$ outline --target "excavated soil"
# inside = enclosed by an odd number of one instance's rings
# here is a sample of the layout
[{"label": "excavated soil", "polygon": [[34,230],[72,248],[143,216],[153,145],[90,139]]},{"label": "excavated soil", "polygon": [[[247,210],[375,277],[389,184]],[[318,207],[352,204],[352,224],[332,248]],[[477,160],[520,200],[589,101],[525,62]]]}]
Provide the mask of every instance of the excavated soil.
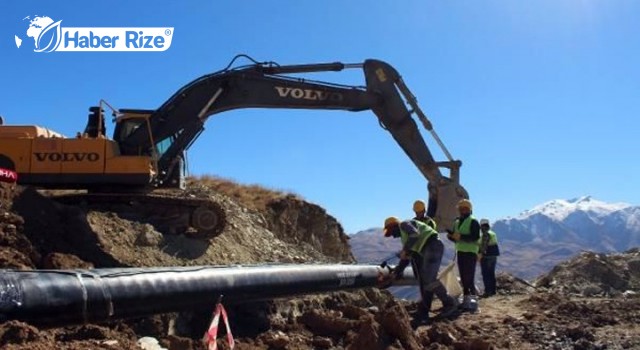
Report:
[{"label": "excavated soil", "polygon": [[[411,315],[418,308],[415,303],[396,299],[386,291],[372,289],[324,294],[265,302],[227,306],[237,349],[579,349],[640,349],[640,299],[638,295],[638,249],[626,253],[608,256],[585,253],[559,266],[534,284],[506,274],[498,275],[498,296],[480,300],[479,313],[462,313],[412,330],[410,323]],[[30,189],[12,188],[3,183],[0,193],[0,267],[13,269],[80,268],[123,266],[155,266],[276,262],[353,262],[346,237],[338,222],[321,208],[289,194],[267,199],[262,208],[248,207],[235,199],[196,184],[187,192],[174,195],[213,199],[225,208],[229,223],[223,233],[208,243],[177,234],[162,232],[142,218],[109,207],[75,206],[61,205]],[[155,349],[205,349],[201,339],[210,319],[211,310],[195,310],[190,313],[170,314],[104,323],[47,329],[13,320],[0,322],[0,349],[140,349],[139,342],[159,341]],[[223,330],[218,339],[219,349],[229,349]]]},{"label": "excavated soil", "polygon": [[536,285],[545,287],[557,293],[585,296],[589,297],[596,296],[612,297],[633,294],[640,289],[640,248],[635,248],[623,253],[606,255],[592,252],[583,252],[572,259],[556,266],[547,274],[541,277],[536,281]]}]

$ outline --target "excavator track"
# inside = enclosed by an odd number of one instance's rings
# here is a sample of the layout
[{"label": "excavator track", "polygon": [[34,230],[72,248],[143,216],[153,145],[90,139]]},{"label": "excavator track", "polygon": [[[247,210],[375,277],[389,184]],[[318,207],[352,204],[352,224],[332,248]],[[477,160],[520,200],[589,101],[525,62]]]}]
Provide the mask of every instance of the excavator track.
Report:
[{"label": "excavator track", "polygon": [[78,206],[93,210],[115,212],[122,218],[151,224],[159,231],[165,234],[184,234],[189,237],[206,240],[216,237],[222,232],[226,224],[226,217],[225,212],[219,204],[208,199],[196,198],[182,198],[159,194],[150,194],[146,193],[134,194],[110,193],[84,193],[82,194],[72,194],[53,196],[52,198],[61,204]]}]

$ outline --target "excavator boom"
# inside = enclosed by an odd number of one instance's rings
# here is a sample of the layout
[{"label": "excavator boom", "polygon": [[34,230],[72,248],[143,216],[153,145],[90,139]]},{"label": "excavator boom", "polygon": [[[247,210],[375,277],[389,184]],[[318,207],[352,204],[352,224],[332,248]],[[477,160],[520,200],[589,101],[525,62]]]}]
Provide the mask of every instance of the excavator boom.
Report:
[{"label": "excavator boom", "polygon": [[[85,131],[69,138],[37,126],[0,125],[0,179],[16,181],[20,184],[49,188],[86,189],[100,195],[91,197],[93,201],[114,201],[122,193],[142,192],[134,202],[147,203],[144,208],[153,208],[144,197],[151,188],[184,188],[186,151],[203,131],[206,121],[214,114],[241,108],[273,108],[360,111],[372,110],[381,125],[390,134],[427,180],[429,197],[428,215],[434,218],[441,229],[448,229],[457,215],[455,205],[458,200],[469,197],[459,181],[460,161],[454,160],[434,130],[432,125],[397,71],[386,62],[370,59],[355,64],[333,63],[282,65],[266,62],[231,68],[231,64],[223,70],[200,77],[182,87],[156,110],[116,109],[102,100],[99,106],[91,107]],[[197,228],[197,233],[208,237],[223,231],[224,217],[221,208],[192,201],[171,202],[163,196],[153,202],[177,216],[185,218],[180,226]],[[353,86],[306,79],[299,76],[309,73],[347,70],[358,69],[364,73],[365,86]],[[416,118],[430,134],[447,157],[445,161],[436,161],[420,132]],[[106,138],[105,108],[112,109],[116,124],[112,139]],[[179,207],[186,210],[177,212],[171,210]],[[442,169],[448,169],[450,174],[443,174]]]},{"label": "excavator boom", "polygon": [[[388,131],[427,180],[429,184],[429,213],[443,228],[447,228],[456,216],[455,205],[459,199],[468,198],[468,194],[459,183],[459,169],[461,162],[454,160],[437,135],[428,119],[419,107],[415,98],[395,69],[383,61],[370,59],[360,64],[327,63],[283,66],[261,63],[234,69],[227,69],[201,77],[184,86],[155,111],[151,111],[149,128],[139,128],[125,138],[117,140],[123,153],[134,155],[143,150],[148,150],[149,154],[157,147],[151,142],[169,144],[158,157],[159,181],[169,183],[170,178],[179,178],[180,165],[185,151],[203,131],[206,120],[214,114],[241,108],[270,108],[340,110],[355,111],[372,110],[378,118],[381,125]],[[309,80],[289,76],[289,74],[334,71],[356,68],[363,69],[367,87],[349,86]],[[449,160],[437,163],[420,133],[412,114],[416,114],[422,124],[432,135]],[[442,175],[441,167],[450,169],[449,177]]]}]

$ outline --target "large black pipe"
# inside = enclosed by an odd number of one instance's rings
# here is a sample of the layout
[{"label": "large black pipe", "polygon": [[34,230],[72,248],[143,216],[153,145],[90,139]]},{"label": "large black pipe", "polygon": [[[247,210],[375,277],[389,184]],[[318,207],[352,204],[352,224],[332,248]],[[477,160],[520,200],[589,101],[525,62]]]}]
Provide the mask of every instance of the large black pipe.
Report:
[{"label": "large black pipe", "polygon": [[297,295],[377,286],[379,273],[386,274],[388,270],[374,265],[265,265],[255,266],[217,267],[213,266],[148,268],[122,268],[83,270],[44,270],[28,271],[0,270],[0,317],[5,320],[14,319],[45,325],[58,326],[93,322],[202,308],[212,309],[219,295],[224,295],[224,300],[231,303],[269,299]]}]

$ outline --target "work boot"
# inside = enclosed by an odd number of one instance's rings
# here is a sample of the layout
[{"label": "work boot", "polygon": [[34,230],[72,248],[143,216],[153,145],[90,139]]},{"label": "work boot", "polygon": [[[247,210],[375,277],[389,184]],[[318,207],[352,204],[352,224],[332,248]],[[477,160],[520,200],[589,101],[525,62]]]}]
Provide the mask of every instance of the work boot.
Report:
[{"label": "work boot", "polygon": [[430,323],[429,312],[424,305],[425,304],[419,303],[417,309],[412,315],[411,325],[413,329],[415,329],[419,326],[426,325]]},{"label": "work boot", "polygon": [[461,307],[463,311],[466,311],[472,313],[476,313],[478,310],[478,297],[474,295],[467,295],[469,296],[465,296],[464,301]]},{"label": "work boot", "polygon": [[463,298],[463,300],[460,306],[460,307],[462,310],[466,310],[469,309],[470,305],[471,297],[470,295],[464,295]]},{"label": "work boot", "polygon": [[431,324],[431,321],[429,316],[428,315],[424,316],[417,315],[412,318],[412,319],[410,323],[411,326],[414,330],[421,326],[425,326]]},{"label": "work boot", "polygon": [[439,313],[437,317],[440,318],[447,318],[452,316],[459,311],[459,308],[460,304],[457,298],[450,297],[450,302],[446,305],[443,306],[440,313]]}]

